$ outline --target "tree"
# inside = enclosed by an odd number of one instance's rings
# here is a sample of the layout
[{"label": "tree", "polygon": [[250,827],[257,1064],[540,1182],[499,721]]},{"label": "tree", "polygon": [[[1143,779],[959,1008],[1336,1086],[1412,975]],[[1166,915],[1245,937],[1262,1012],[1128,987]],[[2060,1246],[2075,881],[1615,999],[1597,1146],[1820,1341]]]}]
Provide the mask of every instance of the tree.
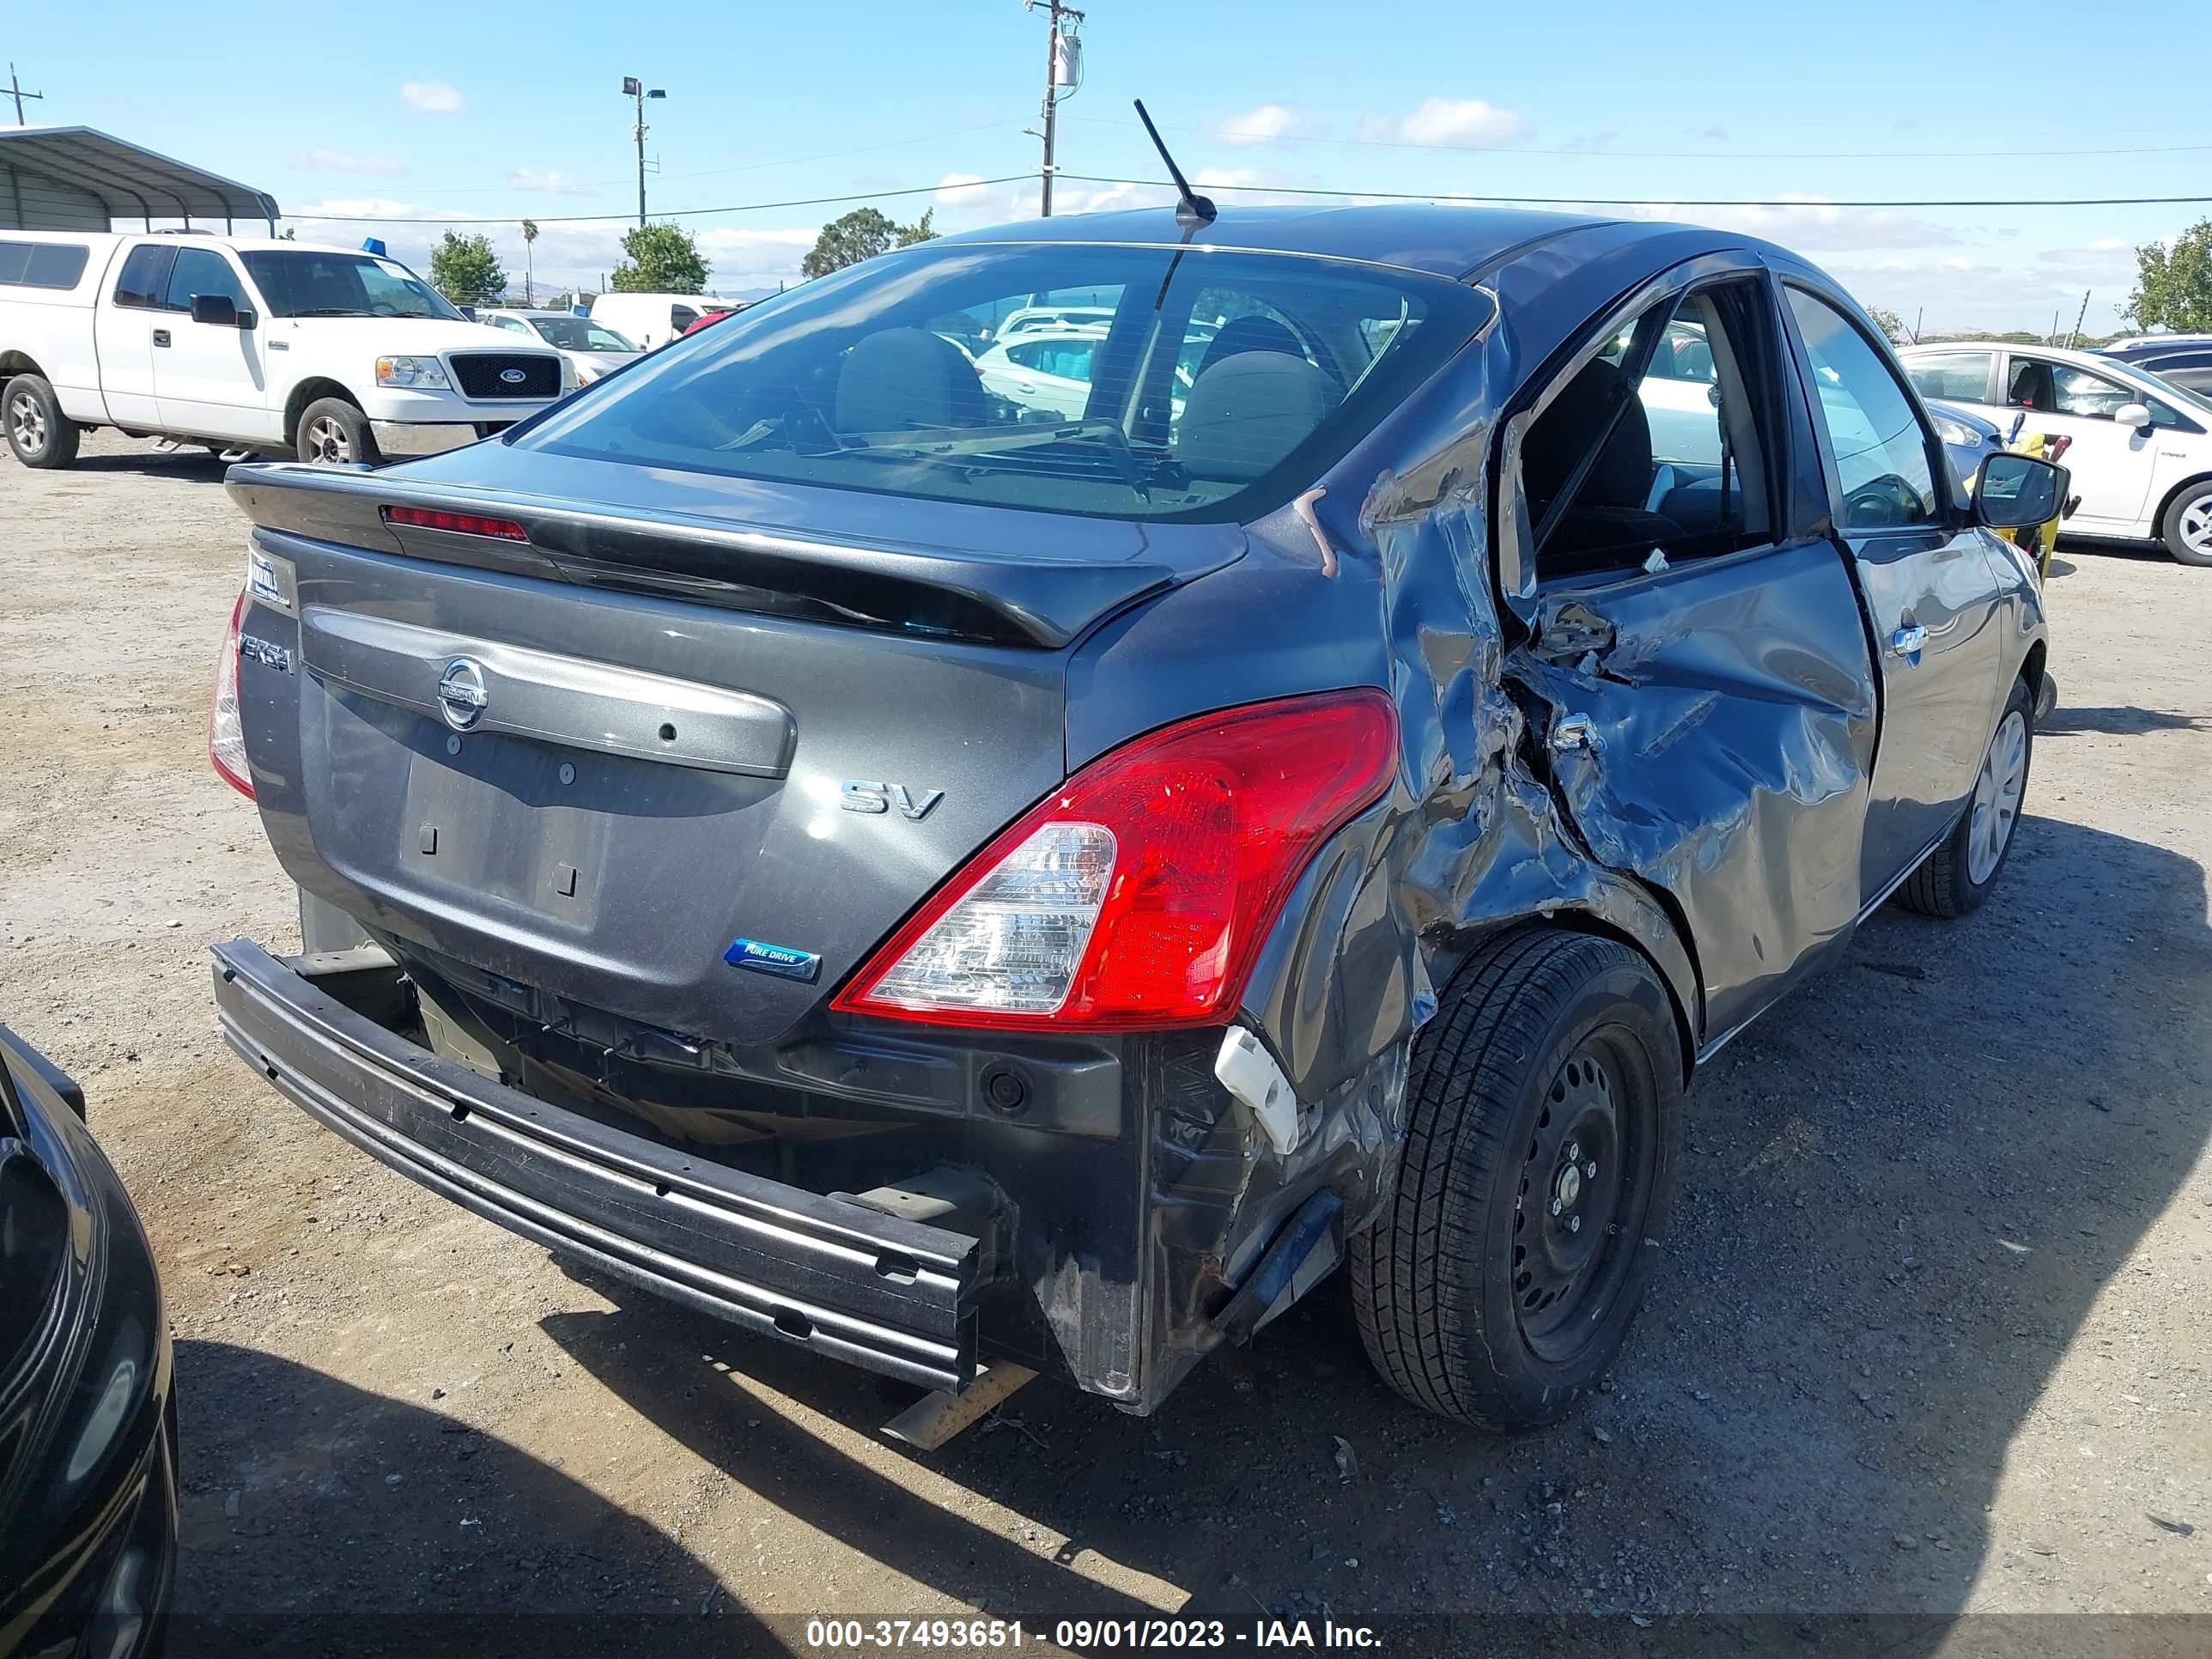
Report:
[{"label": "tree", "polygon": [[1898,313],[1880,306],[1868,306],[1867,310],[1869,317],[1882,331],[1893,345],[1903,345],[1911,343],[1910,332]]},{"label": "tree", "polygon": [[699,294],[702,289],[711,268],[698,252],[694,234],[672,224],[642,225],[625,233],[623,244],[625,258],[612,272],[611,286],[614,291],[684,294]]},{"label": "tree", "polygon": [[824,225],[812,249],[801,262],[801,274],[809,278],[823,276],[870,258],[895,246],[902,247],[935,239],[933,208],[910,226],[901,226],[872,207],[859,209]]},{"label": "tree", "polygon": [[520,230],[526,244],[526,305],[534,304],[534,263],[533,253],[534,243],[539,233],[538,226],[534,221],[526,218],[520,222]]},{"label": "tree", "polygon": [[2168,244],[2159,240],[2136,247],[2138,274],[2136,284],[2120,315],[2140,331],[2160,327],[2181,332],[2212,331],[2212,219],[2201,221]]},{"label": "tree", "polygon": [[465,237],[448,229],[429,258],[432,285],[455,304],[477,305],[503,295],[507,285],[507,276],[486,235],[478,232]]}]

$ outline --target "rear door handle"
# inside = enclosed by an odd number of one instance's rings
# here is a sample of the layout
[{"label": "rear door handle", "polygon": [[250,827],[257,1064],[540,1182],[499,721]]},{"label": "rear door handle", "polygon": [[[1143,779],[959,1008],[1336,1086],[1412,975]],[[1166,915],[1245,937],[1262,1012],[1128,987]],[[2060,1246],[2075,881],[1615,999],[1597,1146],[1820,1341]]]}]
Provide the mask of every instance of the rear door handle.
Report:
[{"label": "rear door handle", "polygon": [[152,343],[155,347],[166,348],[171,345],[171,331],[165,329],[155,329],[152,333]]},{"label": "rear door handle", "polygon": [[1899,628],[1892,635],[1889,643],[1889,654],[1907,659],[1910,665],[1916,665],[1927,641],[1929,631],[1925,626],[1912,625]]}]

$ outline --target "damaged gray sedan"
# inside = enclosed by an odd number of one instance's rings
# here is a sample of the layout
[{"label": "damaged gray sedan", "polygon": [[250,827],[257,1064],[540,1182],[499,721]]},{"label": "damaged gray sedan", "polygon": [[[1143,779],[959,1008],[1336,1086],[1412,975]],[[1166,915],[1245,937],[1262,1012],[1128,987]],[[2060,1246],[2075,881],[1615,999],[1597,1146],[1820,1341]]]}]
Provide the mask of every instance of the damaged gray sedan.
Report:
[{"label": "damaged gray sedan", "polygon": [[[1778,249],[1712,230],[1439,208],[1086,216],[929,242],[803,285],[474,447],[374,471],[241,465],[228,487],[253,522],[247,577],[217,691],[215,752],[304,894],[310,955],[283,960],[243,939],[216,950],[216,994],[232,1047],[305,1111],[404,1175],[553,1249],[772,1340],[955,1394],[1003,1358],[1149,1413],[1216,1343],[1244,1340],[1341,1263],[1376,1365],[1413,1402],[1474,1424],[1516,1430],[1558,1418],[1613,1359],[1659,1261],[1696,1067],[1849,940],[1888,897],[1946,918],[1978,906],[2001,875],[2026,789],[2046,630],[2031,568],[1984,526],[2041,523],[2063,496],[2055,468],[1993,454],[1968,497],[1880,334],[1828,278]],[[1082,307],[1085,323],[1010,347],[1040,378],[982,384],[967,347],[1033,307]]]}]

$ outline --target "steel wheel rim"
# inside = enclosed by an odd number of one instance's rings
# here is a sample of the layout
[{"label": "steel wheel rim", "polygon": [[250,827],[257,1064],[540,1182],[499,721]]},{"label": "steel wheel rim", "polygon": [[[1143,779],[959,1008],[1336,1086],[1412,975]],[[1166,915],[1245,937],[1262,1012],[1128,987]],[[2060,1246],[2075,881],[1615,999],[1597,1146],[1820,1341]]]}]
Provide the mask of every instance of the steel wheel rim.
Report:
[{"label": "steel wheel rim", "polygon": [[1990,878],[2008,844],[2024,792],[2027,753],[2027,723],[2019,710],[2009,710],[1993,737],[1976,783],[1968,841],[1968,875],[1977,887]]},{"label": "steel wheel rim", "polygon": [[307,434],[309,461],[320,464],[343,463],[351,459],[350,446],[344,429],[332,416],[319,417],[308,424]]},{"label": "steel wheel rim", "polygon": [[2181,538],[2185,544],[2197,553],[2212,556],[2212,494],[2199,497],[2185,507],[2180,520]]},{"label": "steel wheel rim", "polygon": [[20,393],[9,402],[9,430],[20,450],[33,455],[42,453],[46,444],[46,427],[44,416],[36,401],[27,393]]},{"label": "steel wheel rim", "polygon": [[1550,1083],[1531,1132],[1514,1214],[1510,1291],[1514,1316],[1527,1346],[1544,1360],[1565,1364],[1589,1342],[1617,1297],[1641,1240],[1656,1147],[1652,1108],[1602,1036],[1593,1035],[1568,1055]]}]

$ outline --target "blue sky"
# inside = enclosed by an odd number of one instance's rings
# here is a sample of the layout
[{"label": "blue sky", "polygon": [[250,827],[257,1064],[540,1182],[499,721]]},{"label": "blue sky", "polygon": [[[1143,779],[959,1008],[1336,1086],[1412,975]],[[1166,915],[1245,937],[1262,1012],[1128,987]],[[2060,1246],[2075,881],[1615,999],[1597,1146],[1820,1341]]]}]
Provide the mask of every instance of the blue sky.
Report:
[{"label": "blue sky", "polygon": [[[1752,230],[1808,254],[1871,301],[1940,328],[2069,326],[2087,288],[2092,331],[2109,330],[2131,283],[2132,246],[2212,216],[2212,206],[1853,210],[1824,202],[1872,198],[2212,195],[2212,101],[2162,90],[2157,64],[2202,58],[2212,42],[2212,5],[2145,0],[2127,9],[2124,40],[2083,3],[1628,4],[1612,0],[1537,5],[1095,0],[1084,27],[1086,83],[1061,106],[1061,168],[1074,174],[1159,176],[1128,100],[1143,95],[1188,172],[1211,185],[1605,198],[1781,198],[1786,208],[1639,210]],[[231,3],[204,28],[173,6],[94,3],[12,8],[0,51],[45,97],[30,119],[90,125],[271,191],[303,234],[351,241],[373,230],[410,263],[424,263],[436,225],[367,226],[366,217],[481,219],[520,278],[522,216],[542,224],[533,258],[540,285],[592,284],[616,262],[622,222],[556,223],[562,217],[635,212],[627,73],[670,93],[649,109],[654,212],[917,188],[929,193],[875,199],[902,221],[934,204],[941,229],[1033,216],[1036,184],[962,187],[959,181],[1035,172],[1045,23],[1016,0],[483,9],[389,1],[357,9]],[[746,291],[791,277],[820,224],[846,207],[686,216],[714,264],[713,289]],[[1058,210],[1160,199],[1158,191],[1063,180]],[[1221,189],[1223,205],[1267,198]]]}]

